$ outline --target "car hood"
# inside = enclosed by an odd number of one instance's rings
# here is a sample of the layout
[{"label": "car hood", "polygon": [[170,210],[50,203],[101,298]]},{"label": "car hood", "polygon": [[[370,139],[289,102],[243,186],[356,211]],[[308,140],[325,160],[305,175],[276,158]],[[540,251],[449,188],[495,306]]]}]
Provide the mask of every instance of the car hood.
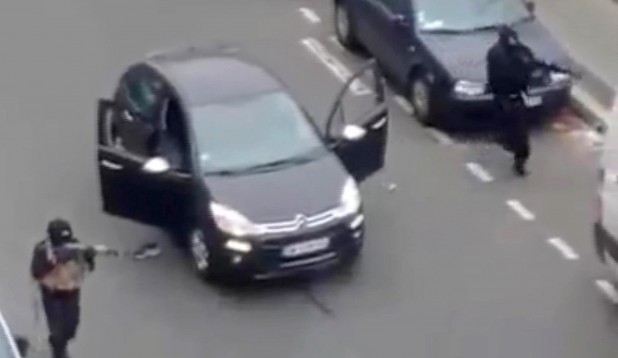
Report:
[{"label": "car hood", "polygon": [[[486,30],[466,33],[452,34],[441,34],[421,33],[420,37],[423,44],[454,80],[462,79],[472,81],[485,83],[487,81],[485,57],[489,49],[497,40],[496,30]],[[521,41],[532,49],[536,56],[540,59],[566,67],[570,67],[570,61],[567,53],[544,26],[536,20],[530,20],[512,26],[518,33]]]},{"label": "car hood", "polygon": [[210,190],[213,200],[240,212],[253,222],[263,223],[292,220],[298,214],[313,215],[338,206],[343,186],[349,175],[335,155],[329,154],[313,161],[279,170],[240,176],[209,176],[205,177],[206,184]]}]

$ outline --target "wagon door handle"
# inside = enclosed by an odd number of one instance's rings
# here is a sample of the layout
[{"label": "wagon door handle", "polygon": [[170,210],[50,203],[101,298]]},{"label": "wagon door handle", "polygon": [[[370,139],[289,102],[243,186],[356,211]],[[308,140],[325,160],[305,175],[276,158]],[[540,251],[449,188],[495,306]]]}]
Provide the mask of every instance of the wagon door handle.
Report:
[{"label": "wagon door handle", "polygon": [[123,169],[123,166],[119,164],[106,160],[102,160],[101,163],[101,165],[109,169],[117,171]]}]

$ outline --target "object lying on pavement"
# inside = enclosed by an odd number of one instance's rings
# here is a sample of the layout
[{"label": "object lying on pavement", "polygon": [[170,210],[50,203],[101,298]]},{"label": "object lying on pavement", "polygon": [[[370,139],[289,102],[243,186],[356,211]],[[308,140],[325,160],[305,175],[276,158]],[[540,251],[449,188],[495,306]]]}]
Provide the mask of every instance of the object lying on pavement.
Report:
[{"label": "object lying on pavement", "polygon": [[133,257],[138,260],[141,260],[153,257],[159,256],[161,253],[160,247],[155,243],[146,243],[134,251],[133,252]]}]

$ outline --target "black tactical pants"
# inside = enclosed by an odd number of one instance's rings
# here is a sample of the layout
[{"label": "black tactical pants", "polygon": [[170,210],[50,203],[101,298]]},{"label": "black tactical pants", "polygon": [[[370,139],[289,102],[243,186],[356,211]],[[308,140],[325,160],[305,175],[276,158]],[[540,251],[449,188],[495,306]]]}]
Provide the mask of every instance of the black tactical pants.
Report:
[{"label": "black tactical pants", "polygon": [[67,358],[67,348],[69,341],[73,339],[76,335],[79,324],[80,316],[80,307],[79,303],[80,297],[80,290],[61,292],[54,292],[42,287],[41,290],[43,306],[47,320],[50,333],[49,338],[53,358]]},{"label": "black tactical pants", "polygon": [[512,153],[514,157],[515,167],[519,166],[523,167],[527,161],[530,155],[530,150],[529,135],[526,120],[525,108],[521,98],[498,98],[496,102],[498,118],[502,132],[501,138],[504,149]]}]

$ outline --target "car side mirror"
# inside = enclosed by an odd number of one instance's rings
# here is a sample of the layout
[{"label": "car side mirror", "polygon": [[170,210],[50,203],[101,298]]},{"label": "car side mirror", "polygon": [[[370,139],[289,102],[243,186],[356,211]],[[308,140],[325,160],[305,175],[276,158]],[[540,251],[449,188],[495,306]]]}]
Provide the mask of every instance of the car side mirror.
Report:
[{"label": "car side mirror", "polygon": [[531,14],[534,14],[536,9],[536,5],[534,1],[528,0],[526,0],[525,3],[526,7]]},{"label": "car side mirror", "polygon": [[169,162],[164,158],[162,157],[155,157],[147,160],[144,164],[142,168],[143,171],[150,174],[159,174],[164,173],[170,170],[171,166]]},{"label": "car side mirror", "polygon": [[30,348],[30,343],[28,339],[22,336],[15,336],[14,339],[18,350],[22,358],[24,358],[28,356]]},{"label": "car side mirror", "polygon": [[348,124],[343,127],[342,134],[341,134],[343,139],[349,141],[357,141],[361,139],[367,134],[367,130],[361,126],[352,124]]}]

